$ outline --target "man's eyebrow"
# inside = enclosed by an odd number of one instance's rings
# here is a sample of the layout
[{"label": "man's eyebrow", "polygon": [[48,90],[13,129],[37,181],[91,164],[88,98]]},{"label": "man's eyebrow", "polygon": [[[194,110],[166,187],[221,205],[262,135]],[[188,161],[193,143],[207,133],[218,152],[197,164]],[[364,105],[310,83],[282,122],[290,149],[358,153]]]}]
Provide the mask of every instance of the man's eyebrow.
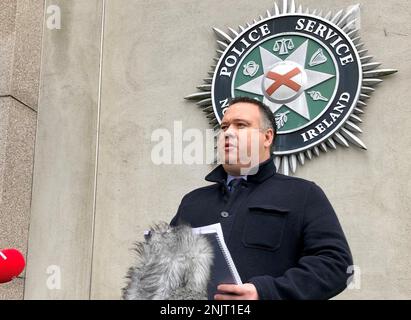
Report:
[{"label": "man's eyebrow", "polygon": [[221,124],[221,125],[226,124],[230,122],[242,122],[251,123],[250,121],[245,119],[239,118],[234,118],[236,119],[232,119],[231,121],[223,121]]},{"label": "man's eyebrow", "polygon": [[236,123],[240,122],[244,122],[248,124],[252,123],[248,120],[240,118],[236,118],[238,119],[233,119],[232,122]]}]

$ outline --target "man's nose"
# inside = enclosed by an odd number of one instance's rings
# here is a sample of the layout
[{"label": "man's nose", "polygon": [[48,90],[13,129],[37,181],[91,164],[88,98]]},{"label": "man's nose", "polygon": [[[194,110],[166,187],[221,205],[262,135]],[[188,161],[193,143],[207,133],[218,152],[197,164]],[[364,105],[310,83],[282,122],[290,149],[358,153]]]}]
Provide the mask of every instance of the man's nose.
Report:
[{"label": "man's nose", "polygon": [[224,133],[225,138],[236,137],[236,131],[235,129],[232,125],[228,127]]}]

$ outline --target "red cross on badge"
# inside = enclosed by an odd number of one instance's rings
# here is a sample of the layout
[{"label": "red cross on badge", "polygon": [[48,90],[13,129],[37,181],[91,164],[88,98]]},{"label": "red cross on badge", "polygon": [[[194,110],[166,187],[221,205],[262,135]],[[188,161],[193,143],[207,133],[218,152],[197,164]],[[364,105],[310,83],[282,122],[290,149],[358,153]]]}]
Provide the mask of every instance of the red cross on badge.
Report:
[{"label": "red cross on badge", "polygon": [[282,86],[284,85],[288,87],[297,92],[301,89],[301,85],[300,85],[291,79],[302,72],[299,68],[295,67],[294,69],[283,75],[277,73],[272,71],[268,72],[267,77],[267,78],[275,81],[266,91],[269,96],[270,96],[277,90]]}]

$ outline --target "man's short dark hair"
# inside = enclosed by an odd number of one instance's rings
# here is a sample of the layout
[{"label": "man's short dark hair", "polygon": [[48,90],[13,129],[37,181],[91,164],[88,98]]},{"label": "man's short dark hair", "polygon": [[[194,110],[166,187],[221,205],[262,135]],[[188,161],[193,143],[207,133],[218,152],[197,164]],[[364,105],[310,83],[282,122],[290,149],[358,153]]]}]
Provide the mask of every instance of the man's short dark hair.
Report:
[{"label": "man's short dark hair", "polygon": [[271,149],[272,153],[274,151],[274,147],[275,139],[277,135],[277,128],[274,114],[273,113],[267,105],[258,100],[247,97],[236,97],[230,101],[229,106],[231,106],[237,103],[249,103],[258,106],[262,117],[262,122],[263,126],[266,126],[262,129],[272,129],[274,133],[274,137],[272,147],[271,145]]}]

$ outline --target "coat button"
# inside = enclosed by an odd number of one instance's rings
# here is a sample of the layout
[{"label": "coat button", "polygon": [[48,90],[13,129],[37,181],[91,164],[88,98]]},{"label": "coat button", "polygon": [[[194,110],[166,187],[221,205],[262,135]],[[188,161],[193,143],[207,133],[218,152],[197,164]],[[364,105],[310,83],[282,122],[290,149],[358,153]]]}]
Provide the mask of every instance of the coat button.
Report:
[{"label": "coat button", "polygon": [[229,217],[229,213],[225,211],[224,211],[222,212],[221,213],[221,217],[225,218]]}]

